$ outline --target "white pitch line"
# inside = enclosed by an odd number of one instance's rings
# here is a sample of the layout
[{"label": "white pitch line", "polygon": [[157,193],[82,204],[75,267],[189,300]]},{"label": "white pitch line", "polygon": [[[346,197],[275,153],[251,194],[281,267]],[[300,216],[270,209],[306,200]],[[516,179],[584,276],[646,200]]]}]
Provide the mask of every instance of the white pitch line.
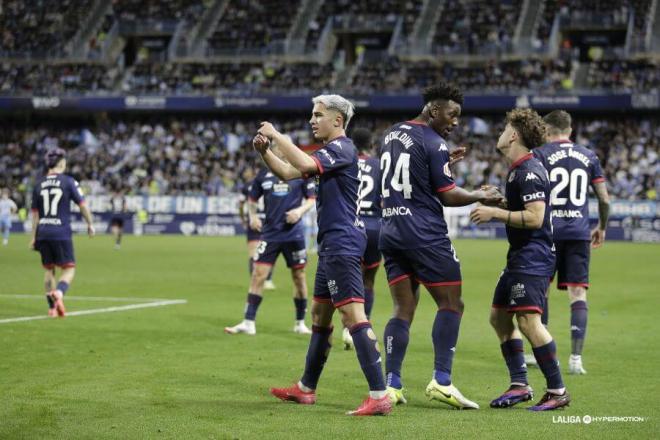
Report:
[{"label": "white pitch line", "polygon": [[[97,309],[84,310],[66,313],[66,317],[87,315],[103,313],[109,313],[144,308],[159,307],[163,306],[187,303],[187,300],[165,300],[141,304],[135,304]],[[35,320],[48,319],[54,319],[46,315],[38,315],[40,316],[23,317],[4,319],[0,320],[0,324]]]},{"label": "white pitch line", "polygon": [[[167,299],[159,298],[144,298],[122,297],[96,297],[84,296],[67,296],[64,298],[68,301],[75,300],[92,301],[115,302],[127,302],[140,301],[147,302],[164,301]],[[43,300],[45,295],[6,294],[0,294],[0,298],[30,299],[34,299]]]}]

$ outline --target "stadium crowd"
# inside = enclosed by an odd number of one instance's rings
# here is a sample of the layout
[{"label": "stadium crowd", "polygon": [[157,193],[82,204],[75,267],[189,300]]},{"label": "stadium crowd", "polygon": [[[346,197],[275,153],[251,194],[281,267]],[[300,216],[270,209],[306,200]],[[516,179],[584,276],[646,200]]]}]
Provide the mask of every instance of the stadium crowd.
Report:
[{"label": "stadium crowd", "polygon": [[[10,186],[19,201],[25,199],[22,195],[42,172],[42,155],[47,148],[57,146],[67,149],[69,157],[69,172],[79,180],[89,194],[101,194],[120,189],[129,194],[160,195],[220,195],[234,191],[242,185],[244,169],[258,165],[259,161],[251,146],[251,140],[257,128],[258,119],[223,120],[207,119],[160,119],[156,120],[109,120],[87,129],[81,126],[65,127],[53,124],[32,127],[4,126],[0,138],[0,186]],[[589,119],[576,119],[575,140],[593,149],[601,159],[611,193],[615,198],[633,200],[644,199],[657,200],[660,183],[656,177],[660,169],[658,161],[660,128],[658,119]],[[494,149],[501,124],[499,119],[491,117],[480,118],[465,116],[458,127],[449,138],[451,146],[468,146],[468,156],[456,166],[457,185],[476,188],[483,184],[502,185],[507,170]],[[287,118],[274,121],[300,146],[314,145],[305,117]],[[363,127],[370,129],[376,138],[391,124],[402,118],[356,116],[350,128]]]}]

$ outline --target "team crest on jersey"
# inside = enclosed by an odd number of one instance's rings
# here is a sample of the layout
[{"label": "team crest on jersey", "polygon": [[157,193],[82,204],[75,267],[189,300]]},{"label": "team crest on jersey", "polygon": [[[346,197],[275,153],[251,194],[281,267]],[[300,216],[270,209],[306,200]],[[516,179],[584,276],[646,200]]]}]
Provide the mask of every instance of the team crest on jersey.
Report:
[{"label": "team crest on jersey", "polygon": [[509,176],[508,178],[508,182],[511,183],[515,178],[516,171],[512,171]]},{"label": "team crest on jersey", "polygon": [[525,181],[529,181],[531,180],[538,179],[538,178],[534,173],[530,172],[528,172],[526,176]]}]

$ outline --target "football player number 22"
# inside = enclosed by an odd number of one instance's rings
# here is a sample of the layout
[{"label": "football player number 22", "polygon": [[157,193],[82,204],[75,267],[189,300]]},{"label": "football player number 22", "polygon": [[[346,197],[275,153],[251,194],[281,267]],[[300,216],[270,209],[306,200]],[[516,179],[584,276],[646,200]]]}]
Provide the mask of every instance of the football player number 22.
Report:
[{"label": "football player number 22", "polygon": [[[555,206],[562,206],[566,204],[568,200],[576,207],[584,205],[587,198],[587,191],[588,177],[587,172],[583,169],[577,168],[570,172],[566,169],[562,167],[558,167],[552,169],[549,175],[551,182],[558,182],[551,192],[551,204]],[[559,197],[559,195],[567,186],[569,189],[568,194],[569,198],[563,197]]]},{"label": "football player number 22", "polygon": [[44,216],[57,216],[59,202],[64,192],[59,188],[52,188],[40,191],[40,194],[43,200]]},{"label": "football player number 22", "polygon": [[381,156],[380,166],[382,173],[382,197],[386,198],[390,196],[390,190],[387,186],[388,180],[390,188],[398,192],[403,192],[404,199],[410,199],[412,194],[412,186],[410,183],[410,175],[409,171],[410,161],[410,154],[401,152],[394,167],[393,174],[391,178],[389,173],[391,169],[392,159],[389,152],[384,152]]}]

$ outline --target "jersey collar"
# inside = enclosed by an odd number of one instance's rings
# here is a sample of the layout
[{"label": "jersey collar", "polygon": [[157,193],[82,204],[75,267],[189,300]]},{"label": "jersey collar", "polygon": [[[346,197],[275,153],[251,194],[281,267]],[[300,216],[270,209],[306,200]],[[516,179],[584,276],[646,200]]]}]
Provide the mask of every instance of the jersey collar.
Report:
[{"label": "jersey collar", "polygon": [[423,125],[421,126],[429,125],[423,122],[420,122],[412,120],[407,120],[409,121],[405,121],[405,123],[409,124],[418,125]]},{"label": "jersey collar", "polygon": [[530,152],[517,160],[510,166],[509,171],[513,170],[514,169],[524,162],[532,158],[533,158],[533,153]]}]

